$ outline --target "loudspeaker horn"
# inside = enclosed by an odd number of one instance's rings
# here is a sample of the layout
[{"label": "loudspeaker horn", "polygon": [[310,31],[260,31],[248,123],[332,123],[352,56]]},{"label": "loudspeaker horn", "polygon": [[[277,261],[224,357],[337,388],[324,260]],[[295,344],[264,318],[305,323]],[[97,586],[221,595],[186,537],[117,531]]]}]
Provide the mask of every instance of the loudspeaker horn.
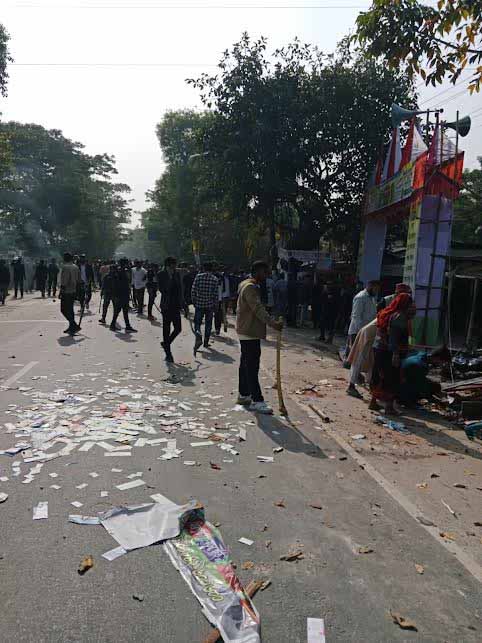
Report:
[{"label": "loudspeaker horn", "polygon": [[465,116],[457,121],[447,122],[443,123],[443,127],[452,129],[456,131],[461,137],[465,137],[469,132],[471,128],[471,116]]},{"label": "loudspeaker horn", "polygon": [[392,103],[391,110],[391,116],[392,124],[394,128],[398,127],[405,120],[409,120],[415,116],[426,113],[426,110],[409,110],[405,109],[394,103]]}]

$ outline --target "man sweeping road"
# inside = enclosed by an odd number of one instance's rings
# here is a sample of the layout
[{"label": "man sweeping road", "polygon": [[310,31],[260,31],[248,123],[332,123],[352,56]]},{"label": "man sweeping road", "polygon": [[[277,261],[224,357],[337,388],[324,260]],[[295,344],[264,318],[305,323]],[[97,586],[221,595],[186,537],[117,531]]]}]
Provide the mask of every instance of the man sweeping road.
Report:
[{"label": "man sweeping road", "polygon": [[269,273],[269,265],[263,261],[257,261],[252,264],[251,277],[241,283],[238,292],[236,328],[241,348],[241,355],[239,371],[239,392],[238,403],[248,407],[252,411],[265,414],[273,414],[272,409],[265,403],[259,383],[259,372],[261,352],[261,339],[266,339],[266,329],[267,325],[279,331],[283,328],[283,323],[271,318],[261,300],[260,293],[260,285],[264,283]]}]

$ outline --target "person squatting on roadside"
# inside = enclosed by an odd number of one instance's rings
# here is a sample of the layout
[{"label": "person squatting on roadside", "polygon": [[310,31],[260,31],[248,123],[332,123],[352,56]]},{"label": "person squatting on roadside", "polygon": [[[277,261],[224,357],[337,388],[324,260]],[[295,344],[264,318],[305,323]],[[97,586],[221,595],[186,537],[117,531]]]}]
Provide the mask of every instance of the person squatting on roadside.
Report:
[{"label": "person squatting on roadside", "polygon": [[236,324],[236,329],[240,343],[239,389],[238,404],[248,406],[251,411],[266,414],[272,414],[272,409],[265,403],[259,383],[259,374],[261,351],[261,339],[266,339],[266,329],[267,325],[277,330],[282,330],[283,324],[271,318],[261,300],[260,293],[260,285],[264,283],[269,274],[269,265],[263,261],[255,261],[251,269],[251,277],[239,284]]}]

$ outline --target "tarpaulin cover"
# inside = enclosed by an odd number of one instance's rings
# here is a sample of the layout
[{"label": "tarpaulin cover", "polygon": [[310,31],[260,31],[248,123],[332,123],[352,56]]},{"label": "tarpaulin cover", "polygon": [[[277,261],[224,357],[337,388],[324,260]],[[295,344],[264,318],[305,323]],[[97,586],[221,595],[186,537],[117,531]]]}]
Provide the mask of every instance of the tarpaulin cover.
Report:
[{"label": "tarpaulin cover", "polygon": [[179,536],[164,543],[164,548],[200,603],[207,619],[218,628],[225,643],[260,643],[260,623],[259,616],[237,577],[228,552],[219,531],[205,520],[202,508],[185,514],[181,521],[182,527]]}]

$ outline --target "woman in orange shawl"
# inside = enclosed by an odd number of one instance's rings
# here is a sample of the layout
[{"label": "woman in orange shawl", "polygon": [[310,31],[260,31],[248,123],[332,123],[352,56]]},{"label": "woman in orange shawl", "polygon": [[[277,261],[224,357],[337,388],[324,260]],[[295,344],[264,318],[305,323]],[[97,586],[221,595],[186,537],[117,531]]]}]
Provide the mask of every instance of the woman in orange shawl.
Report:
[{"label": "woman in orange shawl", "polygon": [[370,387],[372,398],[369,406],[370,410],[379,410],[377,399],[386,403],[385,410],[387,414],[397,414],[393,403],[397,395],[400,384],[400,362],[408,348],[408,340],[410,332],[410,313],[412,308],[412,297],[407,293],[402,293],[395,297],[389,305],[377,314],[377,333],[373,347],[374,353],[374,363]]}]

